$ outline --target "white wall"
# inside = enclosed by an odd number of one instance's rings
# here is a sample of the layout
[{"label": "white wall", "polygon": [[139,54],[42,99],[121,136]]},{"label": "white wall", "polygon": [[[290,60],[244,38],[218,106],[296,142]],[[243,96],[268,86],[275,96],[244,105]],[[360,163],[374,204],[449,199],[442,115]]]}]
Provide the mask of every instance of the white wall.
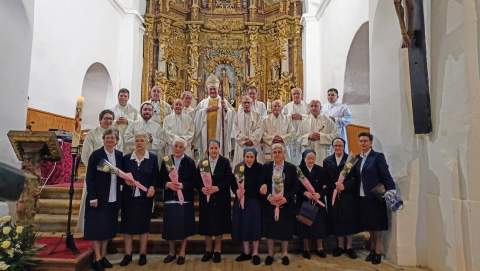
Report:
[{"label": "white wall", "polygon": [[[10,164],[20,166],[16,158],[6,135],[9,130],[21,130],[25,129],[26,117],[26,110],[28,95],[28,81],[30,66],[30,60],[33,26],[33,19],[34,0],[2,0],[0,3],[0,76],[2,99],[0,99],[0,161]],[[4,215],[8,213],[8,209],[6,204],[0,202],[0,216]]]},{"label": "white wall", "polygon": [[[132,102],[136,105],[140,103],[140,95],[142,60],[142,20],[138,12],[143,12],[145,5],[145,0],[89,0],[75,1],[53,0],[36,1],[29,92],[30,97],[29,106],[35,108],[59,114],[73,117],[74,113],[76,97],[81,94],[82,84],[88,68],[93,64],[97,62],[105,66],[112,80],[111,99],[104,102],[108,105],[114,105],[118,88],[125,87],[131,90]],[[96,114],[104,108],[98,108]]]},{"label": "white wall", "polygon": [[[318,99],[325,103],[327,102],[326,93],[328,89],[333,87],[339,90],[340,98],[342,98],[344,90],[345,73],[348,53],[355,35],[363,23],[369,21],[369,5],[363,0],[337,0],[333,1],[323,0],[305,1],[305,3],[308,7],[307,12],[304,16],[304,64],[305,76],[304,80],[306,100]],[[370,122],[369,109],[369,104],[357,105],[350,106],[353,116],[353,123],[366,125]]]},{"label": "white wall", "polygon": [[388,242],[388,257],[399,264],[428,266],[434,270],[480,270],[480,236],[476,233],[480,225],[480,185],[477,180],[480,170],[478,166],[480,129],[479,89],[480,85],[477,41],[479,29],[477,23],[478,17],[473,0],[450,1],[425,1],[430,42],[429,64],[430,68],[432,113],[434,132],[429,136],[415,136],[413,131],[405,56],[400,47],[398,24],[392,4],[386,1],[372,1],[376,6],[372,8],[371,21],[371,126],[376,138],[376,148],[385,152],[393,173],[406,200],[406,209],[392,217],[392,229]]}]

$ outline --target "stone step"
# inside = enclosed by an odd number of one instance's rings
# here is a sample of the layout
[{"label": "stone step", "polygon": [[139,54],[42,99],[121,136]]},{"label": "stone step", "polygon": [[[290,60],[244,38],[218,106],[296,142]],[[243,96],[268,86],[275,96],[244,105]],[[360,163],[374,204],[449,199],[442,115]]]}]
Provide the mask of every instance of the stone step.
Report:
[{"label": "stone step", "polygon": [[[36,232],[53,233],[58,233],[65,232],[68,218],[67,215],[49,214],[36,214],[34,218],[34,224]],[[78,220],[78,215],[72,215],[71,226],[71,231],[74,232],[76,231],[76,227]]]},{"label": "stone step", "polygon": [[[44,198],[40,198],[38,201],[38,214],[50,214],[65,215],[65,217],[68,213],[69,202],[68,199],[58,199]],[[80,205],[80,199],[76,199],[72,201],[72,214],[76,216],[78,216]]]},{"label": "stone step", "polygon": [[[40,195],[41,200],[42,199],[69,199],[69,187],[51,186],[45,186],[42,191]],[[75,188],[74,191],[73,198],[76,199],[80,200],[82,194],[83,188]]]}]

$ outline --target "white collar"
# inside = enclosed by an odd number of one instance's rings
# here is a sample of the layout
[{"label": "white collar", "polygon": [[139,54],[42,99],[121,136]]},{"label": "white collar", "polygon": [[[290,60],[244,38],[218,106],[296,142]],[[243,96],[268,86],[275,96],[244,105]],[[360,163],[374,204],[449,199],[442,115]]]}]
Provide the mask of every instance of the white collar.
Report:
[{"label": "white collar", "polygon": [[369,157],[368,156],[372,150],[372,148],[370,148],[366,153],[362,153],[359,155],[363,158]]},{"label": "white collar", "polygon": [[182,156],[178,158],[177,158],[173,155],[172,154],[173,159],[178,161],[183,159],[185,155],[186,154],[182,154]]},{"label": "white collar", "polygon": [[104,147],[103,147],[106,154],[109,155],[114,155],[115,153],[115,147],[112,152],[110,152]]},{"label": "white collar", "polygon": [[140,162],[144,160],[145,159],[149,159],[149,153],[146,149],[145,152],[143,156],[142,158],[141,156],[141,159],[138,158],[135,152],[136,151],[132,152],[132,153],[130,157],[131,160],[135,160]]},{"label": "white collar", "polygon": [[[282,169],[284,166],[285,161],[284,161],[279,165],[278,166],[280,166]],[[274,168],[277,166],[275,162],[274,160],[273,164]]]}]

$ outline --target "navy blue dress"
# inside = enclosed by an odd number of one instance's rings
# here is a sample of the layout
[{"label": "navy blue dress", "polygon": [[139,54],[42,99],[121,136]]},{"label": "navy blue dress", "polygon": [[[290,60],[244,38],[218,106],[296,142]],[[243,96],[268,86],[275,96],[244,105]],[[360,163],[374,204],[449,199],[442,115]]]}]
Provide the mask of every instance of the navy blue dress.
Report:
[{"label": "navy blue dress", "polygon": [[[116,190],[117,200],[114,202],[109,202],[109,198],[111,181],[111,174],[102,172],[97,170],[97,166],[104,159],[108,161],[107,155],[103,146],[102,147],[94,151],[89,158],[86,177],[87,194],[85,204],[85,216],[84,239],[89,240],[104,241],[113,239],[117,233],[118,219],[118,211],[121,194],[120,193],[120,186],[123,182],[123,180],[117,176],[117,181]],[[115,155],[116,165],[118,168],[122,168],[122,153],[115,149]],[[96,208],[90,206],[90,201],[95,199],[99,200]]]},{"label": "navy blue dress", "polygon": [[285,161],[283,170],[284,180],[284,196],[288,202],[281,206],[279,220],[275,222],[274,215],[275,207],[268,202],[267,198],[272,192],[272,188],[273,162],[266,163],[263,167],[263,176],[264,182],[267,186],[268,191],[266,196],[264,196],[264,202],[262,214],[263,218],[263,234],[266,238],[270,239],[286,241],[291,240],[293,236],[296,218],[295,219],[296,212],[295,195],[297,191],[299,183],[296,170],[296,166]]},{"label": "navy blue dress", "polygon": [[[297,221],[297,234],[300,238],[309,239],[322,239],[326,237],[328,233],[327,230],[327,212],[326,208],[322,207],[317,204],[317,207],[319,207],[317,214],[313,223],[311,226],[307,226]],[[317,193],[321,195],[320,201],[325,204],[325,197],[327,193],[328,176],[324,168],[315,164],[310,172],[305,165],[301,164],[300,168],[305,177],[309,180],[312,185]],[[300,211],[301,205],[305,202],[312,202],[308,198],[304,196],[304,191],[305,193],[306,189],[300,182],[297,197],[297,206]]]},{"label": "navy blue dress", "polygon": [[[140,196],[134,197],[135,187],[124,185],[122,191],[122,200],[121,217],[120,232],[128,234],[141,234],[149,232],[153,203],[153,197],[149,198],[146,196],[146,192],[139,190]],[[136,161],[131,159],[131,154],[125,155],[123,163],[125,172],[129,172],[133,174],[134,179],[138,181],[148,189],[151,186],[157,187],[159,180],[159,173],[158,160],[156,155],[152,153],[149,153],[149,158],[143,160],[139,166]]]},{"label": "navy blue dress", "polygon": [[359,232],[359,201],[357,193],[358,189],[358,181],[356,180],[354,172],[351,172],[344,181],[344,190],[338,194],[334,204],[332,207],[332,198],[334,189],[336,186],[335,184],[338,180],[340,173],[345,165],[348,155],[344,154],[339,165],[337,165],[335,154],[329,156],[324,160],[323,165],[327,172],[329,181],[329,186],[327,200],[328,198],[328,211],[330,226],[330,232],[336,236],[344,236],[354,234]]},{"label": "navy blue dress", "polygon": [[[378,184],[383,184],[386,190],[387,191],[395,188],[395,184],[388,168],[384,154],[371,150],[365,161],[363,168],[361,168],[361,159],[356,165],[356,171],[357,177],[363,186],[365,196],[360,196],[359,202],[360,210],[360,229],[364,231],[384,231],[388,230],[388,216],[386,203],[384,199],[375,195],[372,191]],[[360,195],[360,188],[358,188],[357,195]]]},{"label": "navy blue dress", "polygon": [[[184,204],[179,204],[178,199],[177,192],[166,188],[166,183],[170,181],[169,174],[164,162],[163,160],[160,170],[160,180],[161,186],[164,190],[164,194],[163,235],[164,240],[182,240],[196,233],[194,202],[194,184],[198,177],[195,162],[189,157],[185,155],[181,161],[178,172],[179,176],[179,181],[184,185],[182,190],[185,202]],[[173,156],[169,158],[173,160]]]},{"label": "navy blue dress", "polygon": [[203,182],[200,176],[200,172],[198,169],[198,178],[196,184],[196,186],[199,192],[199,234],[207,236],[215,236],[232,232],[231,231],[231,196],[230,189],[232,184],[235,180],[229,160],[219,155],[212,177],[213,186],[218,186],[219,191],[211,195],[208,203],[206,197],[202,192]]},{"label": "navy blue dress", "polygon": [[[240,203],[237,197],[235,197],[232,216],[232,238],[236,241],[255,241],[260,240],[261,236],[262,218],[261,215],[261,207],[260,200],[261,196],[259,192],[261,184],[263,183],[263,172],[262,165],[256,162],[250,167],[245,166],[244,176],[245,178],[244,182],[245,192],[245,200],[244,209],[241,209]],[[232,185],[232,190],[235,195],[238,188],[236,181]]]}]

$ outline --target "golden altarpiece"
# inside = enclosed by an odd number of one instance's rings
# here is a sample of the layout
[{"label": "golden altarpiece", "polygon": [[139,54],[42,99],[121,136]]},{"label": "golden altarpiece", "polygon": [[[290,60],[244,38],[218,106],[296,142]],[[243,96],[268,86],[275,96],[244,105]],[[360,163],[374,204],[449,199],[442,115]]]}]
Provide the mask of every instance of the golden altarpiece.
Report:
[{"label": "golden altarpiece", "polygon": [[174,97],[179,97],[184,90],[190,90],[198,101],[206,96],[204,82],[212,72],[220,79],[224,97],[232,102],[237,101],[248,85],[255,85],[259,90],[259,99],[267,102],[267,107],[272,100],[281,98],[284,102],[290,100],[289,93],[292,86],[303,87],[302,56],[302,29],[300,20],[302,11],[301,0],[149,0],[147,4],[145,19],[144,52],[144,59],[142,85],[142,100],[148,99],[149,89],[154,85],[160,86],[163,90],[164,99],[170,103]]}]

